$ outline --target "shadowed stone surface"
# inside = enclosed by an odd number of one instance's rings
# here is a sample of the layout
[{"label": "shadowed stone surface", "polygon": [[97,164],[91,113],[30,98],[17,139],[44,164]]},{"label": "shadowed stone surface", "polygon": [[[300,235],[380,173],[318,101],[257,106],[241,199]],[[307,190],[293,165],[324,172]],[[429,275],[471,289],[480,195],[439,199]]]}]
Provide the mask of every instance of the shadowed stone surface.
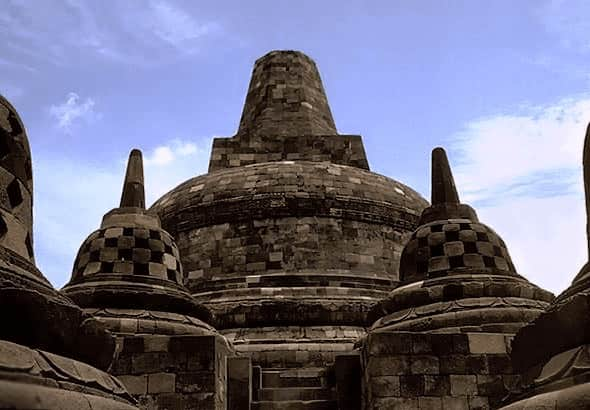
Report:
[{"label": "shadowed stone surface", "polygon": [[[49,283],[35,265],[32,244],[32,180],[30,151],[24,127],[15,109],[0,95],[0,187],[4,187],[5,194],[0,201],[0,298],[0,408],[28,409],[34,408],[69,409],[99,408],[132,409],[133,400],[117,380],[93,367],[107,369],[112,363],[115,351],[115,340],[100,322],[85,313],[69,299],[53,289]],[[81,360],[87,364],[72,359]]]},{"label": "shadowed stone surface", "polygon": [[[146,210],[141,151],[131,150],[119,207],[106,213],[99,228],[84,241],[75,260],[71,279],[61,292],[55,291],[35,266],[32,243],[32,179],[29,147],[23,124],[12,106],[0,97],[0,404],[0,408],[184,410],[189,409],[445,409],[589,408],[590,404],[590,263],[585,265],[567,290],[556,299],[518,274],[501,236],[479,221],[474,208],[461,203],[445,151],[441,147],[432,151],[432,205],[416,192],[395,180],[370,172],[360,135],[338,135],[315,63],[299,51],[273,51],[256,61],[236,136],[214,139],[208,173],[183,182]],[[588,216],[590,222],[590,127],[584,145],[584,173]]]},{"label": "shadowed stone surface", "polygon": [[394,290],[370,312],[369,319],[375,322],[362,345],[365,402],[368,408],[427,408],[448,409],[494,408],[519,384],[508,355],[511,337],[523,326],[538,317],[553,299],[553,295],[531,284],[517,274],[503,241],[492,229],[480,223],[474,210],[467,205],[460,203],[446,155],[442,148],[435,148],[432,154],[432,205],[423,211],[418,228],[413,232],[402,253],[399,273],[402,285]]},{"label": "shadowed stone surface", "polygon": [[194,301],[184,286],[184,277],[177,247],[172,237],[161,228],[159,218],[145,211],[142,156],[140,150],[133,150],[130,155],[121,200],[121,206],[105,214],[99,230],[91,234],[81,247],[75,263],[71,281],[62,290],[117,336],[118,354],[109,371],[119,377],[143,409],[171,408],[176,409],[225,408],[226,358],[234,354],[231,345],[208,324],[210,317],[208,310]]},{"label": "shadowed stone surface", "polygon": [[[505,408],[510,410],[525,408],[558,408],[571,409],[588,407],[590,400],[590,312],[590,263],[586,263],[572,281],[572,285],[556,298],[544,314],[525,327],[516,335],[512,347],[512,361],[515,367],[523,376],[523,389],[515,392],[509,401],[517,401]],[[590,219],[590,125],[586,133],[583,151],[583,170],[586,199],[586,211],[587,223]],[[587,227],[587,236],[590,256],[590,231]]]},{"label": "shadowed stone surface", "polygon": [[403,285],[396,289],[371,312],[370,319],[378,321],[372,327],[377,328],[424,331],[428,330],[471,326],[474,331],[502,327],[509,331],[514,331],[537,316],[553,298],[551,294],[531,284],[517,274],[504,242],[492,229],[479,222],[476,213],[470,206],[460,203],[446,155],[442,148],[435,148],[432,154],[432,205],[424,210],[420,219],[421,224],[413,233],[403,250],[400,265],[400,279]]}]

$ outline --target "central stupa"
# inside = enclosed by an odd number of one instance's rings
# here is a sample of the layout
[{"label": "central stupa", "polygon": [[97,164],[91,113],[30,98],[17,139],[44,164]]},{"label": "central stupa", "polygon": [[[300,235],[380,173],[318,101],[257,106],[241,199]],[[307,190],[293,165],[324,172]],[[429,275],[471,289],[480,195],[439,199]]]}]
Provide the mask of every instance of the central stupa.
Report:
[{"label": "central stupa", "polygon": [[329,364],[336,353],[351,350],[354,341],[364,335],[368,310],[398,284],[399,261],[405,240],[416,227],[421,212],[428,204],[418,193],[395,180],[370,172],[360,135],[338,135],[315,62],[299,51],[272,51],[256,61],[237,133],[233,137],[214,139],[208,173],[185,182],[162,197],[150,209],[161,217],[163,227],[175,237],[188,280],[186,284],[192,295],[212,311],[214,327],[229,338],[238,350],[252,352],[253,360],[263,366],[300,367]]}]

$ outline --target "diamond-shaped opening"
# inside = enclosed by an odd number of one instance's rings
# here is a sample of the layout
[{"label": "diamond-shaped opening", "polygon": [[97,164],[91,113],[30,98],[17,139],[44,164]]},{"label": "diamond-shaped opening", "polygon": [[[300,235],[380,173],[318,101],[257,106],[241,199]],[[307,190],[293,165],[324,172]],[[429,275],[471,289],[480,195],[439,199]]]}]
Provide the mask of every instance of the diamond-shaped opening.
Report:
[{"label": "diamond-shaped opening", "polygon": [[0,158],[2,158],[9,154],[11,152],[11,148],[13,139],[12,138],[5,129],[0,128]]},{"label": "diamond-shaped opening", "polygon": [[20,185],[16,178],[7,186],[7,192],[10,204],[12,208],[13,208],[19,205],[23,202],[23,198],[21,190]]},{"label": "diamond-shaped opening", "polygon": [[27,235],[25,239],[25,244],[30,258],[33,258],[34,253],[33,252],[33,248],[31,239],[30,234],[27,234]]},{"label": "diamond-shaped opening", "polygon": [[0,215],[0,238],[4,237],[8,231],[7,225],[2,215]]}]

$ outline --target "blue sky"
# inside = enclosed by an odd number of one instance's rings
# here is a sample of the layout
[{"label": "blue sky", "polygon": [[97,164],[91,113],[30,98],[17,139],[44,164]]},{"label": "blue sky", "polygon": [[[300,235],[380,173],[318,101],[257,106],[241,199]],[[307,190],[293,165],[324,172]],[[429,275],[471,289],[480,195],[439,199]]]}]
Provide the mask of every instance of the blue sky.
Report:
[{"label": "blue sky", "polygon": [[5,0],[0,11],[0,92],[12,101],[24,120],[32,146],[35,184],[35,248],[38,265],[57,288],[69,279],[75,254],[84,237],[97,228],[104,213],[118,204],[127,153],[134,147],[144,150],[148,204],[185,179],[206,172],[211,141],[214,136],[231,136],[236,132],[254,60],[272,49],[300,49],[317,62],[339,133],[362,134],[372,170],[404,182],[430,198],[430,150],[436,146],[446,146],[462,199],[476,207],[481,219],[505,238],[520,274],[555,293],[565,289],[587,258],[583,193],[580,167],[584,130],[590,118],[590,22],[590,3],[582,0],[478,1],[233,1],[200,2],[175,0],[35,1]]}]

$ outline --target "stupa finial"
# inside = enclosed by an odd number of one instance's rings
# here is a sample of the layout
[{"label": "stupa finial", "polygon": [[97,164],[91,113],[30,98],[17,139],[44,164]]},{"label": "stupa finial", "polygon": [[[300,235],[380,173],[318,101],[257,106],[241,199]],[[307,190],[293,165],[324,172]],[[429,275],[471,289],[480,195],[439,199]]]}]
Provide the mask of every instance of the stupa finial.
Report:
[{"label": "stupa finial", "polygon": [[133,149],[129,156],[124,184],[121,198],[120,207],[135,207],[145,209],[145,203],[144,180],[142,155],[141,151],[137,149]]},{"label": "stupa finial", "polygon": [[460,203],[453,177],[445,150],[441,147],[437,147],[432,152],[432,186],[431,199],[432,205],[436,205],[446,203],[458,204]]}]

